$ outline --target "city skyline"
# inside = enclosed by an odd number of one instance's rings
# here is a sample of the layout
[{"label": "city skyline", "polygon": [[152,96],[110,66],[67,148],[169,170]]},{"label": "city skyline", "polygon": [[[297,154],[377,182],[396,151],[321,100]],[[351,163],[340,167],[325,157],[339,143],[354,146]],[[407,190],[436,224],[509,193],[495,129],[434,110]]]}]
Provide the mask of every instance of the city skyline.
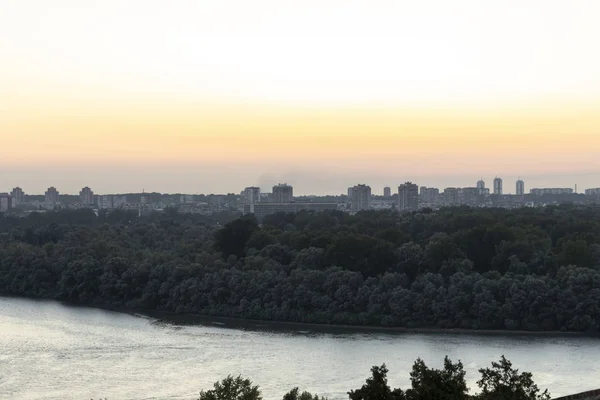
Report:
[{"label": "city skyline", "polygon": [[49,183],[72,193],[89,184],[99,192],[122,192],[132,188],[166,192],[229,192],[250,185],[267,186],[283,180],[299,188],[301,194],[341,193],[356,181],[369,182],[375,192],[408,181],[439,187],[470,185],[473,173],[490,177],[501,174],[508,180],[521,175],[536,186],[551,186],[542,176],[550,176],[557,187],[596,187],[600,176],[600,75],[600,54],[592,50],[600,29],[594,17],[600,13],[600,3],[582,0],[575,5],[557,1],[504,2],[491,5],[470,0],[418,2],[383,1],[378,8],[367,2],[309,1],[295,4],[271,0],[211,2],[183,1],[176,7],[157,0],[108,0],[89,6],[75,0],[29,1],[6,0],[0,15],[3,61],[0,65],[0,132],[4,133],[0,151],[1,187],[25,186],[29,192],[41,192]]},{"label": "city skyline", "polygon": [[[261,185],[245,186],[224,191],[198,190],[187,189],[174,191],[168,191],[154,190],[150,188],[142,188],[138,190],[133,186],[121,191],[101,190],[96,189],[104,185],[86,185],[70,184],[76,189],[70,190],[63,190],[61,185],[56,184],[44,187],[38,191],[32,190],[21,184],[0,186],[5,191],[9,192],[14,188],[22,189],[27,195],[43,195],[48,188],[56,188],[62,194],[77,196],[81,196],[81,190],[92,188],[94,193],[101,194],[149,193],[180,194],[239,194],[246,189],[258,188],[258,193],[272,193],[276,187],[288,185],[293,188],[293,196],[308,196],[313,195],[320,196],[335,195],[348,195],[348,189],[356,185],[358,181],[371,187],[373,195],[382,195],[385,188],[396,188],[409,180],[400,178],[396,184],[387,182],[375,186],[367,181],[354,179],[341,190],[336,192],[331,190],[331,182],[328,186],[330,191],[312,191],[309,186],[302,187],[290,182],[281,185],[281,180],[274,180],[272,185],[267,183]],[[486,187],[494,194],[494,179],[498,178],[502,180],[503,187],[502,194],[517,194],[516,186],[520,180],[524,183],[524,193],[528,194],[532,188],[569,188],[579,193],[583,193],[587,189],[600,188],[600,176],[596,185],[585,186],[575,183],[571,185],[560,185],[561,180],[547,179],[540,179],[532,181],[526,179],[519,174],[514,179],[498,176],[488,179],[480,177],[470,182],[461,181],[465,184],[453,184],[445,186],[438,186],[425,182],[413,181],[419,187],[430,187],[442,190],[446,188],[464,188],[477,187],[482,179]],[[398,193],[393,189],[390,194]],[[344,186],[342,182],[337,184]]]}]

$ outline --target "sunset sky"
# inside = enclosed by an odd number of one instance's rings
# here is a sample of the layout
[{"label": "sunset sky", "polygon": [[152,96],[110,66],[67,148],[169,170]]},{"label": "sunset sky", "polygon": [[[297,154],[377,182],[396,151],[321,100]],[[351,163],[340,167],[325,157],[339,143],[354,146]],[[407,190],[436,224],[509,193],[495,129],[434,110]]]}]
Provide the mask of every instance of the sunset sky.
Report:
[{"label": "sunset sky", "polygon": [[295,185],[295,193],[338,194],[357,183],[369,183],[375,193],[408,180],[427,186],[472,186],[483,176],[490,187],[495,176],[503,177],[505,192],[514,193],[514,179],[524,178],[527,192],[531,187],[600,187],[600,23],[600,0],[508,0],[372,1],[332,0],[323,1],[129,0],[0,0],[0,193],[19,185],[28,193],[43,193],[48,186],[55,186],[63,193],[76,193],[85,185],[100,193],[148,191],[198,193],[240,192],[245,186],[260,185],[264,190],[281,181]]}]

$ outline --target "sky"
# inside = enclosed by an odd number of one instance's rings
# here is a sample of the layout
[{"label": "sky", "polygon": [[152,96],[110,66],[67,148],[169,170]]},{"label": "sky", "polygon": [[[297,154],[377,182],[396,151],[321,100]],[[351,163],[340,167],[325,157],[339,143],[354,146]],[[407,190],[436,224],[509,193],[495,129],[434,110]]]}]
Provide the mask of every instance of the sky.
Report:
[{"label": "sky", "polygon": [[527,187],[600,187],[600,54],[598,50],[600,3],[596,0],[447,1],[259,0],[159,0],[0,0],[0,193],[18,185],[28,193],[42,193],[51,185],[63,193],[76,193],[85,185],[100,193],[132,192],[238,193],[246,186],[258,185],[265,190],[282,181],[295,185],[295,194],[338,194],[358,183],[368,183],[376,193],[409,180],[425,186],[473,186],[482,176],[490,187],[494,176],[504,177],[505,192],[514,193],[514,181],[521,176]]}]

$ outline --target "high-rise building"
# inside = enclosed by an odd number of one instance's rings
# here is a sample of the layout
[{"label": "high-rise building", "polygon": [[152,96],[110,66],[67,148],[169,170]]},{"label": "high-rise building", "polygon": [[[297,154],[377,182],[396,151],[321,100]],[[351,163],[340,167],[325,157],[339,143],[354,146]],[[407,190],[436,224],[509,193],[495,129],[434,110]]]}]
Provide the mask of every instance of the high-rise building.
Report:
[{"label": "high-rise building", "polygon": [[459,189],[454,187],[447,187],[449,188],[445,188],[443,193],[444,197],[444,203],[447,205],[452,206],[460,204],[460,198]]},{"label": "high-rise building", "polygon": [[0,212],[5,212],[9,211],[12,207],[12,200],[11,196],[7,193],[0,193]]},{"label": "high-rise building", "polygon": [[285,184],[279,184],[273,187],[273,202],[278,203],[289,203],[293,202],[293,187],[289,185]]},{"label": "high-rise building", "polygon": [[54,205],[58,203],[59,203],[59,193],[56,189],[55,187],[50,187],[45,193],[45,203],[49,205]]},{"label": "high-rise building", "polygon": [[88,187],[86,186],[79,192],[80,200],[81,203],[86,205],[90,205],[94,204],[94,194],[92,190]]},{"label": "high-rise building", "polygon": [[391,197],[391,188],[389,187],[384,187],[383,196],[387,198]]},{"label": "high-rise building", "polygon": [[266,216],[277,213],[297,213],[304,210],[314,212],[320,212],[336,210],[338,209],[338,203],[313,203],[297,202],[283,203],[261,202],[262,203],[249,204],[243,205],[243,215],[252,214],[260,221]]},{"label": "high-rise building", "polygon": [[516,181],[516,195],[521,196],[522,196],[525,194],[525,190],[524,181],[520,179]]},{"label": "high-rise building", "polygon": [[430,204],[434,204],[439,202],[439,189],[437,188],[430,188],[423,186],[424,187],[420,187],[419,192],[420,200],[424,203]]},{"label": "high-rise building", "polygon": [[588,196],[600,196],[600,188],[591,188],[585,190],[585,195]]},{"label": "high-rise building", "polygon": [[486,189],[485,182],[483,179],[480,179],[477,183],[476,187],[477,187],[478,190],[480,195],[484,195],[486,191],[484,190]]},{"label": "high-rise building", "polygon": [[12,205],[14,206],[25,203],[25,195],[23,191],[20,187],[15,187],[12,191],[10,195],[12,199]]},{"label": "high-rise building", "polygon": [[113,204],[113,208],[122,208],[128,203],[127,196],[125,195],[114,195],[112,199]]},{"label": "high-rise building", "polygon": [[530,194],[535,196],[554,195],[569,195],[574,193],[573,189],[571,188],[532,188],[534,189],[530,189]]},{"label": "high-rise building", "polygon": [[351,201],[351,211],[357,212],[362,210],[366,210],[370,209],[371,205],[371,186],[360,184],[353,187],[349,191],[351,194],[350,203]]},{"label": "high-rise building", "polygon": [[503,187],[502,183],[503,183],[501,178],[496,177],[493,182],[494,186],[494,192],[493,190],[494,195],[502,195],[503,193]]},{"label": "high-rise building", "polygon": [[480,189],[476,187],[466,187],[458,189],[459,201],[460,204],[464,204],[472,206],[478,204],[480,199]]},{"label": "high-rise building", "polygon": [[242,193],[242,198],[243,204],[250,204],[257,203],[261,202],[261,192],[259,187],[246,187]]},{"label": "high-rise building", "polygon": [[406,182],[398,187],[398,211],[416,211],[418,208],[419,190],[417,185],[410,182]]},{"label": "high-rise building", "polygon": [[99,197],[98,202],[98,208],[101,209],[113,209],[114,205],[113,201],[114,197],[111,195],[104,195]]}]

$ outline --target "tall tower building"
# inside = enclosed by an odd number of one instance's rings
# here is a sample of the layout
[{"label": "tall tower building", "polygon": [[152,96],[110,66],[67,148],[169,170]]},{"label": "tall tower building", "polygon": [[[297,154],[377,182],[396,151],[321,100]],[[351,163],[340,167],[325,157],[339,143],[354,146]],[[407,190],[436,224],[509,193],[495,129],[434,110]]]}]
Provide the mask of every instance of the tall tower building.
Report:
[{"label": "tall tower building", "polygon": [[59,203],[59,193],[56,189],[55,187],[50,187],[45,193],[45,203],[51,205]]},{"label": "tall tower building", "polygon": [[516,181],[516,195],[521,196],[522,196],[525,194],[525,190],[524,181],[520,179]]},{"label": "tall tower building", "polygon": [[370,209],[371,205],[371,187],[363,184],[359,184],[351,188],[351,199],[350,197],[351,205],[351,211],[357,212],[362,210],[366,210]]},{"label": "tall tower building", "polygon": [[417,185],[410,182],[406,182],[398,187],[398,211],[417,211],[418,207],[419,190]]},{"label": "tall tower building", "polygon": [[243,201],[244,204],[252,204],[261,202],[261,192],[259,187],[246,187],[242,193]]},{"label": "tall tower building", "polygon": [[25,203],[25,195],[23,191],[20,187],[17,187],[12,190],[10,195],[12,199],[12,205],[14,206]]},{"label": "tall tower building", "polygon": [[494,192],[493,190],[494,195],[502,195],[503,193],[503,189],[502,185],[503,183],[501,178],[496,177],[494,180]]},{"label": "tall tower building", "polygon": [[388,198],[391,197],[391,188],[389,187],[384,187],[384,189],[383,196]]},{"label": "tall tower building", "polygon": [[12,200],[11,196],[7,193],[0,193],[0,212],[5,212],[9,211],[12,207]]},{"label": "tall tower building", "polygon": [[289,203],[293,202],[293,187],[289,185],[285,184],[279,184],[273,187],[273,201],[276,203]]},{"label": "tall tower building", "polygon": [[88,205],[94,204],[94,194],[92,190],[88,187],[86,186],[81,190],[79,194],[80,198],[80,202],[83,204]]},{"label": "tall tower building", "polygon": [[482,179],[480,179],[477,183],[477,187],[479,194],[479,195],[483,195],[485,192],[485,181]]}]

